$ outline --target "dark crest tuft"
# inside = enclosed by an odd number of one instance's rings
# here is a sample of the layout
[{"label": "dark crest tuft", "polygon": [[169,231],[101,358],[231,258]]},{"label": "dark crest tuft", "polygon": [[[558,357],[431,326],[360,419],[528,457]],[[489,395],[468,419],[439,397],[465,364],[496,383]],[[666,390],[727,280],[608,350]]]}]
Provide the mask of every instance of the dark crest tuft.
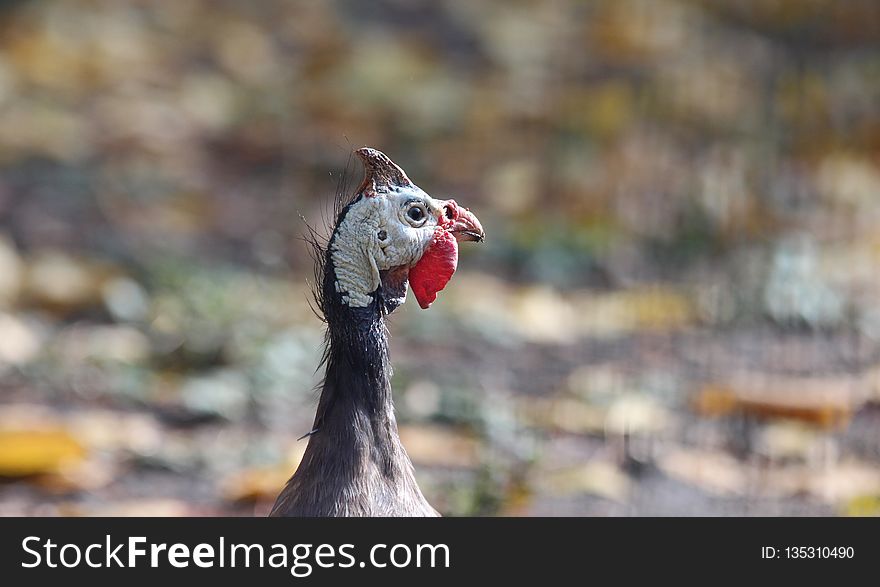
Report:
[{"label": "dark crest tuft", "polygon": [[365,176],[356,193],[368,197],[373,197],[381,193],[385,193],[394,187],[408,187],[414,185],[403,170],[381,151],[363,146],[355,152],[363,162],[365,170]]}]

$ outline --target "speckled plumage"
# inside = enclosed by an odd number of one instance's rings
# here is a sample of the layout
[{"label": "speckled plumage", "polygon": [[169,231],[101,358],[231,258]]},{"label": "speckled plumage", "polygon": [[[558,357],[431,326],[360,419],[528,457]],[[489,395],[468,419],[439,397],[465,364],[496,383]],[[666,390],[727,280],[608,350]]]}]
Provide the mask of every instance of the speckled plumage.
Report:
[{"label": "speckled plumage", "polygon": [[401,221],[399,212],[406,201],[419,200],[425,203],[431,211],[437,213],[441,208],[438,202],[417,188],[406,186],[379,197],[363,197],[351,205],[343,221],[338,224],[335,237],[330,249],[337,279],[337,289],[342,295],[342,302],[354,307],[366,307],[372,302],[371,294],[379,287],[380,271],[413,264],[418,261],[433,235],[436,225],[427,223],[424,227],[414,228]]}]

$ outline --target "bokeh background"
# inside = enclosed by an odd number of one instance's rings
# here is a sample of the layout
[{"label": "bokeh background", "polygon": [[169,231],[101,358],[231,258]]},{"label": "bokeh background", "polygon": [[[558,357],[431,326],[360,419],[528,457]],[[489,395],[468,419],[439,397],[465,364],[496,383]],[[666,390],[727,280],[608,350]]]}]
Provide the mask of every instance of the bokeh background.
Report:
[{"label": "bokeh background", "polygon": [[301,218],[321,228],[338,186],[361,179],[349,153],[364,144],[385,150],[426,192],[455,199],[477,212],[488,232],[486,245],[463,247],[459,273],[428,312],[408,302],[391,320],[395,391],[402,434],[428,499],[446,515],[868,515],[880,512],[880,4],[873,0],[673,0],[541,1],[399,0],[271,1],[4,0],[0,13],[0,515],[263,515],[302,454],[314,410],[322,326],[308,308],[310,265]]}]

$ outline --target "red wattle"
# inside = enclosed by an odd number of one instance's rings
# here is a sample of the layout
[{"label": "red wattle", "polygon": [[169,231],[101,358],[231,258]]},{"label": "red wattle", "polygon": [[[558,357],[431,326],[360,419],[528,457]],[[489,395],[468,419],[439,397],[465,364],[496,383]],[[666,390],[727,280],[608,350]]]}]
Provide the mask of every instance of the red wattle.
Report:
[{"label": "red wattle", "polygon": [[409,282],[415,296],[421,308],[426,309],[435,301],[438,292],[442,290],[447,284],[456,270],[458,255],[458,246],[455,237],[445,229],[439,228],[435,231],[432,241],[428,246],[421,258],[409,271]]}]

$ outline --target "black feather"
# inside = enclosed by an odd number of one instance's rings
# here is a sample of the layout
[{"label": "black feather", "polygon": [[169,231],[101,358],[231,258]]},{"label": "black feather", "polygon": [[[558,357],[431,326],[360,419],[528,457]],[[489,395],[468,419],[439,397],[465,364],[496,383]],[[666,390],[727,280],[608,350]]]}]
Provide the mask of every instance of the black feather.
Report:
[{"label": "black feather", "polygon": [[328,239],[307,223],[305,239],[310,245],[315,264],[313,293],[316,315],[326,323],[324,349],[319,366],[326,368],[312,430],[305,435],[309,440],[302,462],[279,496],[270,516],[408,515],[437,515],[421,494],[415,480],[411,463],[399,440],[390,385],[391,370],[388,352],[388,333],[384,318],[402,301],[400,287],[405,295],[406,280],[395,276],[391,290],[377,289],[368,307],[352,307],[344,304],[335,286],[336,279],[331,250],[339,225],[362,195],[346,196],[352,157],[339,180],[333,207],[334,223]]}]

